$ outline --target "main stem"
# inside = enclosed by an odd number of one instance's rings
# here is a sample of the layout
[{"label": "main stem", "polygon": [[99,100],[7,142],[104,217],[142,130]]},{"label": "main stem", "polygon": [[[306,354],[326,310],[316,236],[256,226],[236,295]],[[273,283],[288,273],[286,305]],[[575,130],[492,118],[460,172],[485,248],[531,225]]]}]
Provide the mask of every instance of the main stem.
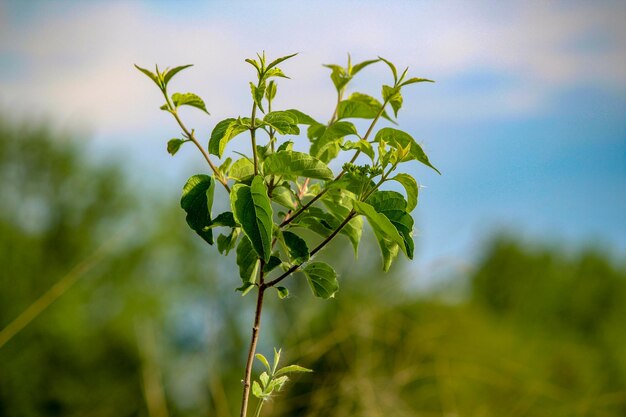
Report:
[{"label": "main stem", "polygon": [[258,173],[258,162],[256,146],[256,129],[255,122],[257,106],[256,102],[253,103],[251,118],[251,131],[250,129],[251,135],[252,149],[253,155],[254,173],[255,177]]},{"label": "main stem", "polygon": [[264,293],[266,288],[263,279],[263,271],[264,263],[261,259],[260,272],[260,277],[254,321],[250,345],[248,353],[243,384],[242,404],[241,406],[240,417],[245,417],[247,412],[251,383],[251,372],[259,336],[261,316],[262,310]]}]

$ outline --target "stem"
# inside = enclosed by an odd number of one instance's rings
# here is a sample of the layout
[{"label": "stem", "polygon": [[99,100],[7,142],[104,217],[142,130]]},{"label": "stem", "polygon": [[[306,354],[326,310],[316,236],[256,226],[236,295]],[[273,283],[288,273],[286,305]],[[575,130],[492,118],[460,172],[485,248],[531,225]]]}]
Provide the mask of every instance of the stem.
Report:
[{"label": "stem", "polygon": [[[294,215],[290,217],[285,219],[280,225],[281,228],[289,224],[290,223],[312,205],[328,191],[328,186],[315,196],[306,204],[296,211]],[[375,125],[383,113],[388,101],[386,100],[382,105],[380,110],[370,125],[365,135],[361,140],[367,140],[373,129]],[[342,178],[345,173],[345,169],[341,169],[343,170],[331,181],[335,182]],[[350,161],[350,163],[354,163],[362,151],[358,150],[354,155]]]},{"label": "stem", "polygon": [[259,289],[257,299],[254,321],[250,345],[246,365],[243,386],[242,403],[241,408],[240,417],[246,417],[250,392],[252,367],[257,344],[259,336],[260,325],[263,302],[263,298],[265,289],[263,269],[264,265],[264,262],[261,258],[260,265],[260,272]]},{"label": "stem", "polygon": [[167,94],[166,90],[162,90],[169,108],[170,112],[174,117],[186,137],[193,142],[200,151],[214,173],[216,178],[224,187],[230,194],[230,189],[226,180],[223,178],[218,169],[211,161],[209,155],[195,137],[194,131],[189,131],[180,118],[175,107],[172,104]]},{"label": "stem", "polygon": [[253,104],[251,118],[251,126],[250,130],[251,134],[252,150],[253,154],[254,172],[255,177],[258,173],[258,161],[256,147],[256,131],[255,122],[257,106],[255,101]]},{"label": "stem", "polygon": [[259,401],[257,407],[255,411],[254,417],[259,417],[264,401],[263,399],[259,399]]},{"label": "stem", "polygon": [[[326,238],[317,246],[310,252],[310,257],[312,257],[330,242],[345,226],[350,220],[356,216],[356,212],[352,210],[340,225]],[[266,283],[262,284],[260,288],[268,288],[273,286],[277,284],[297,270],[305,263],[303,261],[302,263],[294,265],[291,267],[281,275],[275,279]]]}]

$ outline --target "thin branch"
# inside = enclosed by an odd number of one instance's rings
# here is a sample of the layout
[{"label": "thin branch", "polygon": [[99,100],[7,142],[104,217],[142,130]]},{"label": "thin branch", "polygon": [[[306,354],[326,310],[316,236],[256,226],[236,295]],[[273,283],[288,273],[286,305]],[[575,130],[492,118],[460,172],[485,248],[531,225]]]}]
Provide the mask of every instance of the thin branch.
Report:
[{"label": "thin branch", "polygon": [[247,359],[243,384],[242,404],[241,406],[240,417],[245,417],[247,412],[251,383],[251,372],[259,336],[261,316],[263,304],[264,290],[265,292],[264,274],[263,270],[264,266],[264,262],[261,258],[260,263],[260,273],[259,286],[254,321],[250,345]]},{"label": "thin branch", "polygon": [[251,116],[251,125],[250,129],[252,149],[253,155],[254,173],[255,177],[258,173],[258,159],[256,147],[256,129],[255,124],[257,105],[255,101],[253,104]]}]

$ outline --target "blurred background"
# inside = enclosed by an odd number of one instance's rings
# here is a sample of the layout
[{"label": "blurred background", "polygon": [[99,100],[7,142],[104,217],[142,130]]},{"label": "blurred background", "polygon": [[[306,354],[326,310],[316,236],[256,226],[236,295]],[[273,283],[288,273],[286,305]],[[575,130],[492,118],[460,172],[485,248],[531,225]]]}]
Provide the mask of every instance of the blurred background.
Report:
[{"label": "blurred background", "polygon": [[[159,110],[161,94],[132,64],[148,67],[196,64],[172,80],[171,89],[203,96],[211,117],[190,108],[182,116],[204,142],[217,121],[249,112],[249,86],[255,74],[243,60],[264,49],[271,58],[300,52],[282,68],[293,79],[279,81],[276,108],[297,108],[322,121],[330,117],[336,97],[325,64],[385,57],[417,76],[435,79],[438,83],[406,89],[399,124],[421,142],[442,177],[415,165],[408,168],[423,187],[416,211],[416,260],[399,262],[384,275],[376,244],[367,230],[357,261],[341,239],[322,254],[338,265],[341,290],[331,302],[314,299],[298,275],[289,281],[290,299],[268,298],[259,350],[269,356],[274,346],[283,347],[285,359],[316,370],[297,377],[264,412],[274,416],[626,416],[626,24],[626,4],[622,1],[570,2],[362,2],[22,1],[0,0],[0,416],[236,416],[254,300],[233,291],[239,284],[233,253],[225,259],[188,229],[177,200],[187,176],[207,171],[198,152],[186,146],[173,159],[165,150],[166,141],[181,134],[172,119]],[[391,74],[379,64],[361,72],[350,88],[375,96]]]}]

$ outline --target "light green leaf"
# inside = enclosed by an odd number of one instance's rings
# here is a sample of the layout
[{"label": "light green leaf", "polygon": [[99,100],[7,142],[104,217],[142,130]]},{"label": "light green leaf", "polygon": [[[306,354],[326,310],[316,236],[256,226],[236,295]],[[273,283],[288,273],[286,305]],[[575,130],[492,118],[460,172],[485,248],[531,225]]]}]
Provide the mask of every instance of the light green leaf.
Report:
[{"label": "light green leaf", "polygon": [[374,229],[374,233],[380,248],[383,262],[383,271],[386,272],[389,270],[394,260],[397,256],[399,252],[399,246],[381,234],[382,233]]},{"label": "light green leaf", "polygon": [[418,192],[419,188],[417,182],[413,177],[408,174],[401,173],[390,179],[398,182],[404,187],[407,194],[407,212],[410,212],[416,207],[418,199]]},{"label": "light green leaf", "polygon": [[291,191],[284,186],[276,186],[272,191],[271,200],[283,206],[293,210],[296,206]]},{"label": "light green leaf", "polygon": [[258,257],[248,237],[244,235],[239,244],[236,251],[237,264],[239,267],[240,277],[245,285],[241,288],[246,287],[246,284],[254,283],[258,269],[259,261]]},{"label": "light green leaf", "polygon": [[241,133],[247,131],[248,127],[239,119],[229,118],[219,122],[214,128],[211,134],[208,147],[209,153],[217,156],[221,158],[222,155],[228,142]]},{"label": "light green leaf", "polygon": [[351,74],[353,76],[357,74],[357,73],[367,66],[380,61],[381,60],[378,59],[374,60],[370,60],[364,61],[353,66],[352,65]]},{"label": "light green leaf", "polygon": [[406,253],[407,251],[403,237],[398,232],[398,231],[392,222],[383,214],[378,212],[369,204],[355,200],[354,205],[356,212],[365,216],[375,232],[395,243]]},{"label": "light green leaf", "polygon": [[339,288],[336,273],[332,267],[328,264],[323,262],[311,262],[302,270],[306,275],[311,288],[315,296],[321,298],[326,299],[334,297]]},{"label": "light green leaf", "polygon": [[285,111],[285,112],[289,113],[296,122],[296,124],[310,125],[319,124],[318,122],[313,119],[313,118],[302,112],[296,109],[289,109]]},{"label": "light green leaf", "polygon": [[229,177],[241,182],[249,180],[254,174],[254,163],[245,157],[234,162],[230,168]]},{"label": "light green leaf", "polygon": [[167,152],[173,156],[177,153],[180,147],[185,141],[186,140],[175,138],[170,140],[169,140],[167,144]]},{"label": "light green leaf", "polygon": [[157,75],[146,69],[140,67],[135,64],[134,66],[140,71],[150,78],[159,88],[162,88],[162,86]]},{"label": "light green leaf", "polygon": [[337,121],[329,126],[319,130],[315,133],[321,134],[317,138],[312,140],[312,144],[310,148],[311,155],[326,163],[335,158],[338,154],[344,137],[352,135],[358,136],[356,128],[351,122],[341,121]]},{"label": "light green leaf", "polygon": [[220,234],[217,239],[217,246],[219,253],[224,255],[228,255],[230,251],[234,248],[238,237],[240,232],[240,228],[233,228],[230,234],[226,235]]},{"label": "light green leaf", "polygon": [[261,387],[257,381],[253,381],[252,388],[252,392],[254,396],[258,398],[262,398],[263,396],[263,391],[261,388]]},{"label": "light green leaf", "polygon": [[269,363],[265,356],[259,353],[258,352],[255,356],[266,368],[268,373],[271,373],[271,368]]},{"label": "light green leaf", "polygon": [[432,165],[422,148],[408,133],[392,128],[382,128],[376,135],[375,142],[379,142],[383,141],[388,143],[396,149],[409,146],[409,154],[403,161],[413,160],[414,159],[428,166],[440,174],[439,170]]},{"label": "light green leaf", "polygon": [[339,92],[345,88],[345,87],[352,78],[347,72],[346,69],[338,65],[332,64],[326,64],[325,67],[331,69],[331,73],[330,77],[337,91]]},{"label": "light green leaf", "polygon": [[326,180],[334,178],[332,171],[321,161],[305,153],[290,151],[280,151],[267,156],[264,162],[264,171],[266,175],[273,174],[293,177],[298,176]]},{"label": "light green leaf", "polygon": [[[351,212],[355,195],[345,190],[332,189],[324,195],[322,201],[329,211],[335,218],[338,223],[341,223]],[[361,216],[357,216],[351,220],[341,229],[340,233],[346,236],[350,241],[354,250],[355,258],[358,256],[358,249],[362,233],[363,220]]]},{"label": "light green leaf", "polygon": [[193,64],[189,64],[189,65],[178,66],[171,69],[166,69],[164,73],[162,74],[163,78],[164,85],[166,86],[174,75],[183,70],[192,66],[193,66]]},{"label": "light green leaf", "polygon": [[300,131],[297,125],[297,120],[291,112],[285,111],[274,111],[266,114],[263,120],[265,123],[273,128],[280,134],[292,134],[296,135],[300,133]]},{"label": "light green leaf", "polygon": [[184,187],[180,204],[187,214],[186,220],[190,228],[203,238],[208,244],[213,244],[213,235],[211,230],[206,228],[211,225],[211,211],[215,184],[213,178],[206,175],[195,175],[190,177]]},{"label": "light green leaf", "polygon": [[382,88],[382,93],[383,99],[389,103],[393,107],[395,117],[397,117],[398,111],[402,107],[403,99],[400,91],[400,87],[396,88],[391,87],[384,84]]},{"label": "light green leaf", "polygon": [[266,71],[264,78],[268,79],[272,77],[278,77],[285,78],[289,79],[289,77],[285,75],[281,69],[277,68],[273,68],[271,69]]},{"label": "light green leaf", "polygon": [[288,297],[289,295],[289,291],[287,288],[280,286],[276,287],[275,287],[278,293],[279,300],[280,299],[284,299]]},{"label": "light green leaf", "polygon": [[387,60],[381,57],[378,58],[388,65],[392,72],[394,79],[394,83],[397,82],[398,78],[397,74],[397,70],[394,64]]},{"label": "light green leaf", "polygon": [[195,94],[191,93],[175,93],[171,96],[175,107],[178,107],[184,105],[192,106],[201,110],[208,114],[209,114],[205,106],[204,101],[200,97]]},{"label": "light green leaf", "polygon": [[434,83],[435,81],[429,79],[413,77],[401,83],[400,86],[401,87],[411,84],[417,83],[426,82]]},{"label": "light green leaf", "polygon": [[263,105],[262,101],[265,94],[265,92],[266,86],[264,82],[259,85],[260,86],[256,86],[251,82],[250,81],[250,85],[252,97],[254,101],[258,107],[262,112],[264,112]]},{"label": "light green leaf", "polygon": [[[361,93],[353,93],[348,99],[340,102],[338,108],[338,120],[348,118],[357,118],[374,119],[380,111],[382,105],[379,101],[372,97]],[[382,117],[388,120],[393,121],[384,110]]]},{"label": "light green leaf", "polygon": [[289,55],[278,58],[273,61],[267,66],[266,70],[272,69],[274,67],[280,63],[297,55],[298,55],[298,53],[294,53]]},{"label": "light green leaf", "polygon": [[367,201],[378,213],[382,214],[389,219],[397,231],[402,237],[406,249],[405,253],[409,259],[413,259],[414,246],[414,242],[412,237],[412,233],[414,222],[410,214],[406,212],[407,202],[401,194],[394,191],[377,191],[369,197]]},{"label": "light green leaf", "polygon": [[277,88],[276,84],[274,81],[270,81],[267,86],[265,94],[265,96],[268,101],[272,101],[275,97],[276,96]]},{"label": "light green leaf", "polygon": [[291,373],[304,373],[313,372],[313,370],[297,365],[290,365],[282,368],[277,371],[274,375],[274,377],[279,377],[279,376]]},{"label": "light green leaf", "polygon": [[262,386],[265,387],[268,385],[269,380],[269,376],[267,372],[262,372],[259,378],[260,381]]},{"label": "light green leaf", "polygon": [[250,240],[256,252],[265,262],[269,261],[271,253],[272,226],[273,224],[271,203],[267,193],[267,189],[262,177],[258,175],[254,177],[250,186],[242,184],[235,184],[232,189],[230,195],[232,211],[236,220],[241,226],[245,234]]},{"label": "light green leaf", "polygon": [[305,240],[300,237],[294,233],[289,231],[283,231],[283,237],[284,241],[288,249],[290,257],[295,264],[300,264],[306,262],[309,258],[309,250]]},{"label": "light green leaf", "polygon": [[375,158],[375,154],[374,150],[372,146],[368,141],[362,139],[355,142],[347,141],[341,145],[341,149],[346,150],[350,150],[355,149],[360,151],[368,156],[373,161]]}]

